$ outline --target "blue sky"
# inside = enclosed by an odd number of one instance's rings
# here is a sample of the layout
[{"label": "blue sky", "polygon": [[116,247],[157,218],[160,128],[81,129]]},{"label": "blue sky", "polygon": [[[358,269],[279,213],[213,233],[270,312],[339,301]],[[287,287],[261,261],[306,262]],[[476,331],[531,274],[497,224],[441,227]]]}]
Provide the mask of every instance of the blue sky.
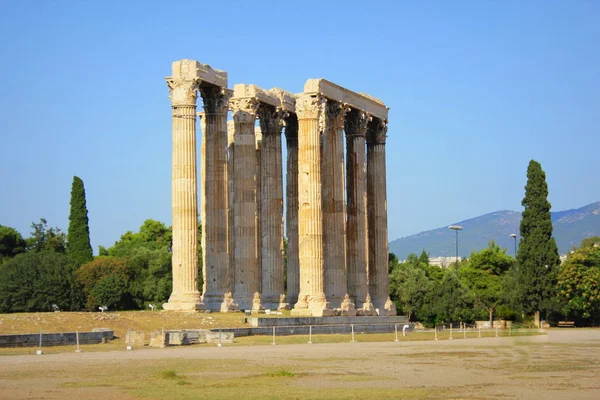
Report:
[{"label": "blue sky", "polygon": [[171,110],[164,77],[170,74],[170,62],[183,58],[195,59],[229,72],[229,84],[253,83],[266,88],[277,86],[292,92],[300,92],[306,79],[322,77],[359,92],[366,92],[384,100],[391,109],[387,143],[389,231],[390,240],[500,209],[520,210],[527,164],[532,157],[540,162],[546,171],[553,211],[576,207],[600,200],[598,169],[600,98],[600,3],[593,1],[322,1],[66,1],[62,0],[14,1],[0,1],[1,74],[4,78],[0,98],[0,224],[12,226],[28,237],[31,222],[45,216],[51,226],[68,227],[69,199],[73,174],[82,178],[86,186],[92,244],[109,246],[128,230],[136,230],[147,217],[170,223]]}]

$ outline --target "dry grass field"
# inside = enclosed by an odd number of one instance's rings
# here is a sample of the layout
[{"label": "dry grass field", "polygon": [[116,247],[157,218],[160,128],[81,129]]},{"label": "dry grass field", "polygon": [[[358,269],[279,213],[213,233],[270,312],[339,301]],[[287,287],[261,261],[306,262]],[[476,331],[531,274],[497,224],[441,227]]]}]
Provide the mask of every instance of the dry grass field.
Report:
[{"label": "dry grass field", "polygon": [[116,336],[123,338],[128,329],[149,332],[162,329],[208,329],[218,327],[244,327],[242,313],[214,313],[210,314],[178,312],[172,313],[157,311],[124,311],[122,312],[73,312],[0,314],[0,334],[30,333],[45,332],[59,332],[90,331],[94,328],[102,327],[114,329]]},{"label": "dry grass field", "polygon": [[[313,336],[313,344],[307,344],[305,336],[277,338],[277,345],[271,345],[271,337],[238,338],[234,345],[219,347],[208,345],[126,351],[121,340],[109,345],[86,346],[83,353],[73,353],[73,348],[47,348],[42,356],[0,352],[0,399],[198,399],[393,399],[404,398],[427,399],[597,399],[600,392],[600,330],[565,329],[549,331],[548,335],[472,338],[449,340],[445,336],[436,341],[422,334],[410,335],[396,344],[390,334],[358,335],[355,343],[350,343],[347,335]],[[232,327],[241,323],[240,317],[193,314],[198,320],[191,319],[195,328],[207,317],[230,319]],[[147,320],[130,327],[149,331],[157,327]],[[124,322],[118,329],[124,329],[131,324],[124,313],[119,313]],[[2,333],[10,316],[2,315]],[[55,349],[59,354],[47,354],[50,349]],[[180,313],[172,318],[185,318]]]}]

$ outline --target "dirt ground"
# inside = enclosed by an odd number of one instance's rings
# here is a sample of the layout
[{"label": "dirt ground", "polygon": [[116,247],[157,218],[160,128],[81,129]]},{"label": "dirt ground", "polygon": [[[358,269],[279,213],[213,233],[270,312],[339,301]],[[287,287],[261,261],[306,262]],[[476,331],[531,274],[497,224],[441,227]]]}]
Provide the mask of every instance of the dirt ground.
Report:
[{"label": "dirt ground", "polygon": [[441,341],[275,345],[271,346],[194,347],[125,351],[69,353],[41,355],[0,356],[0,399],[77,399],[202,398],[286,399],[291,398],[324,399],[403,398],[460,399],[600,399],[600,330],[571,329],[555,330],[541,336],[469,339]]}]

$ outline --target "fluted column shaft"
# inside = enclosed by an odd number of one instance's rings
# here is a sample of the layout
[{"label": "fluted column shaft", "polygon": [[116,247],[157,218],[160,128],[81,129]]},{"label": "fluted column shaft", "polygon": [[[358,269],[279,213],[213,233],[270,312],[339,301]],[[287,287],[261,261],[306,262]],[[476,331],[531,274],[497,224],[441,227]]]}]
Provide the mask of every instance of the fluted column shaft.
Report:
[{"label": "fluted column shaft", "polygon": [[369,117],[363,113],[353,109],[347,115],[345,123],[347,154],[347,166],[346,170],[347,178],[347,221],[346,230],[347,278],[349,295],[354,301],[357,308],[362,307],[368,293],[368,277],[367,273],[368,263],[367,238],[367,217],[366,210],[367,202],[365,140],[367,125]]},{"label": "fluted column shaft", "polygon": [[300,287],[299,299],[295,306],[297,310],[308,309],[314,314],[329,308],[324,292],[323,245],[321,186],[320,121],[324,117],[323,102],[319,96],[305,93],[297,97],[296,104],[296,110],[299,122],[298,147],[298,161],[299,243]]},{"label": "fluted column shaft", "polygon": [[212,310],[220,310],[220,306],[228,287],[229,266],[228,255],[228,221],[227,208],[228,204],[227,151],[227,119],[228,101],[231,94],[229,90],[216,87],[205,87],[200,89],[204,102],[206,130],[203,135],[203,155],[202,164],[204,172],[203,192],[205,196],[204,216],[202,214],[203,228],[203,256],[204,276],[203,299],[206,307]]},{"label": "fluted column shaft", "polygon": [[234,139],[235,127],[233,121],[227,121],[228,160],[227,167],[227,177],[228,181],[227,192],[227,203],[228,229],[227,233],[228,237],[228,258],[229,262],[228,266],[227,289],[228,292],[234,292],[235,274],[235,249],[234,226],[234,169],[235,153]]},{"label": "fluted column shaft", "polygon": [[261,295],[262,303],[268,308],[278,308],[280,297],[284,292],[283,228],[283,188],[281,136],[283,113],[272,106],[261,104],[258,109],[258,115],[262,132],[261,169],[261,226],[262,254]]},{"label": "fluted column shaft", "polygon": [[385,122],[375,119],[369,125],[367,137],[367,173],[369,252],[369,288],[374,307],[379,310],[380,316],[386,313],[384,306],[389,294],[388,283],[388,247],[387,222],[386,175],[385,143],[387,127]]},{"label": "fluted column shaft", "polygon": [[346,110],[342,104],[328,100],[327,104],[326,125],[321,138],[321,163],[323,230],[323,239],[325,294],[332,308],[340,308],[342,302],[347,291],[345,229],[345,200],[343,132]]},{"label": "fluted column shaft", "polygon": [[256,153],[257,168],[256,173],[256,188],[255,192],[256,196],[256,202],[257,212],[255,216],[256,226],[256,248],[257,268],[259,292],[260,292],[260,287],[262,280],[262,224],[262,202],[261,198],[262,186],[262,132],[259,127],[255,127]]},{"label": "fluted column shaft", "polygon": [[202,308],[200,294],[198,290],[197,249],[197,179],[196,156],[196,102],[198,83],[197,79],[177,79],[167,78],[172,105],[172,199],[173,237],[172,254],[173,288],[169,301],[163,307],[167,310],[193,310]]},{"label": "fluted column shaft", "polygon": [[251,309],[253,295],[260,290],[256,248],[257,238],[256,216],[257,212],[256,191],[257,160],[255,146],[255,138],[254,125],[256,118],[256,102],[251,99],[231,99],[230,104],[235,124],[234,149],[233,207],[233,239],[235,244],[234,255],[235,264],[234,269],[235,282],[234,287],[234,295],[240,309]]},{"label": "fluted column shaft", "polygon": [[287,299],[290,304],[294,304],[298,301],[299,287],[299,264],[298,241],[298,121],[296,115],[294,114],[286,118],[286,125],[285,129],[287,153],[286,194],[286,222],[287,250],[286,258],[287,262]]}]

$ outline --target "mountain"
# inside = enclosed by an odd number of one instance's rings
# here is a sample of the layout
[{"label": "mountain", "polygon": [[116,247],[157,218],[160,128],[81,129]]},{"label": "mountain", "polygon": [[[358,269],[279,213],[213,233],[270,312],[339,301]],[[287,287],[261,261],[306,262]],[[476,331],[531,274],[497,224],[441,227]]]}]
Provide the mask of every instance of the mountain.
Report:
[{"label": "mountain", "polygon": [[[519,227],[522,213],[506,210],[491,213],[452,224],[462,226],[463,230],[459,232],[459,255],[463,257],[469,256],[472,251],[478,251],[486,247],[492,238],[501,247],[506,248],[508,254],[514,255],[514,241],[509,234],[517,234],[517,245],[519,240]],[[579,208],[551,213],[554,228],[553,234],[556,239],[560,254],[564,254],[575,246],[579,246],[582,239],[593,236],[600,236],[600,201]],[[389,243],[389,251],[395,253],[399,259],[405,259],[410,252],[420,254],[423,249],[433,257],[455,255],[455,233],[445,226],[440,228],[397,239]]]}]

